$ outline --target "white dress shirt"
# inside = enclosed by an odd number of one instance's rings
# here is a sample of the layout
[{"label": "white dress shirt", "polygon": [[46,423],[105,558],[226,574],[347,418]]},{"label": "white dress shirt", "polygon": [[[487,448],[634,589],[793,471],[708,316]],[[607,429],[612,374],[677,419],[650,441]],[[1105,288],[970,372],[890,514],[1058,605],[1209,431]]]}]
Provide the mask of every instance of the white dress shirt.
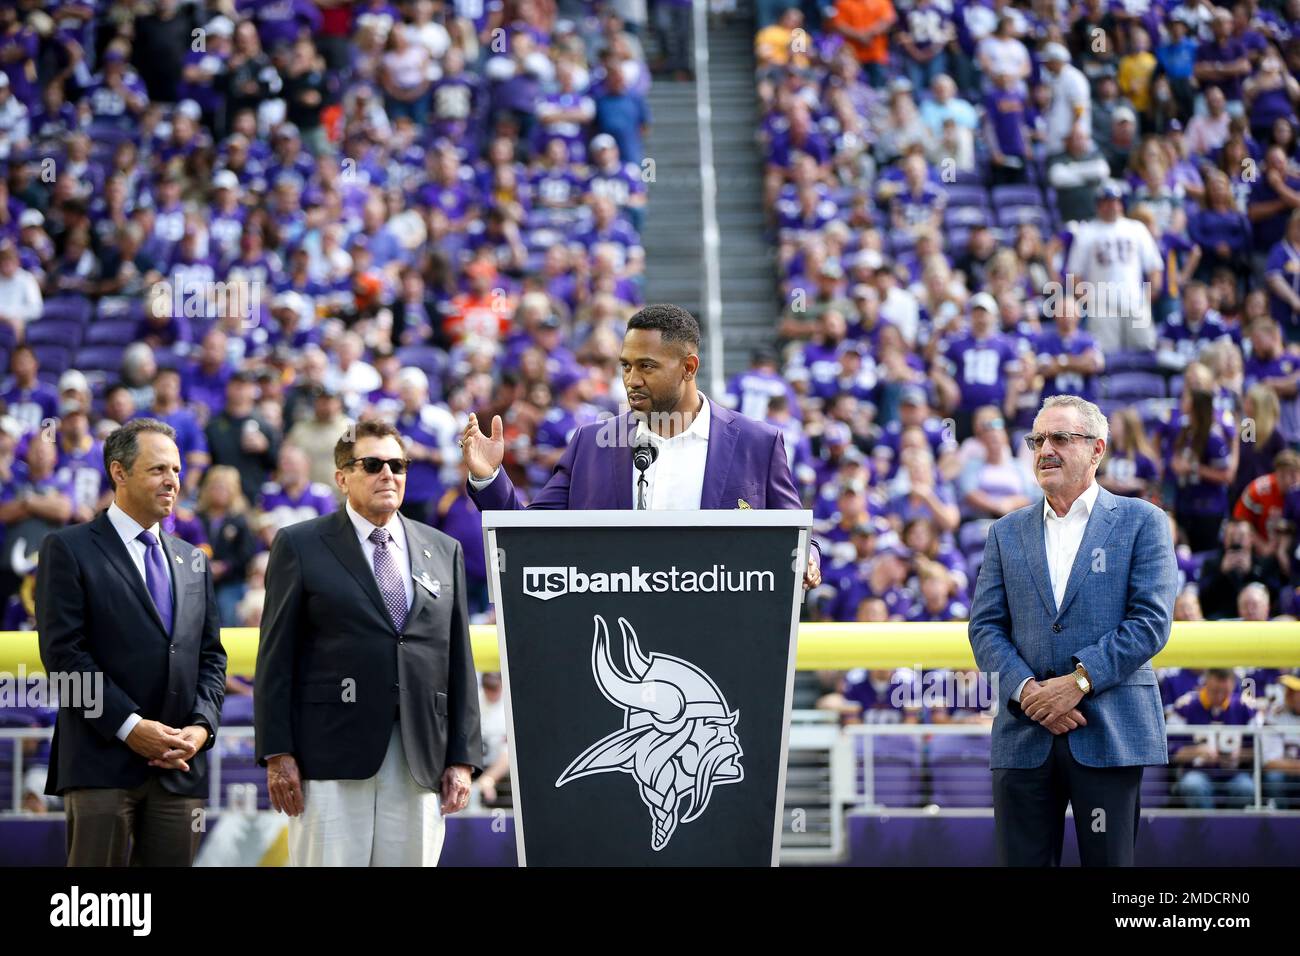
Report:
[{"label": "white dress shirt", "polygon": [[[711,410],[708,400],[701,394],[702,407],[688,428],[667,439],[652,431],[643,421],[638,421],[634,444],[652,444],[658,447],[659,455],[645,472],[647,510],[696,510],[700,509],[711,422]],[[634,467],[632,479],[632,498],[634,509],[638,500],[639,473]]]},{"label": "white dress shirt", "polygon": [[[1101,488],[1094,479],[1087,489],[1077,497],[1065,516],[1058,516],[1045,496],[1043,502],[1045,545],[1048,569],[1056,607],[1060,608],[1077,554],[1082,542],[1091,513]],[[1018,702],[1027,677],[1016,690],[1012,698]]]},{"label": "white dress shirt", "polygon": [[[128,554],[148,592],[146,565],[147,546],[137,536],[144,530],[150,531],[161,545],[160,525],[156,522],[147,530],[117,505],[115,501],[107,508],[107,517],[125,545]],[[130,714],[116,732],[117,739],[125,741],[133,729],[142,719],[138,713]],[[172,576],[168,573],[168,587],[171,592],[174,606],[175,590]],[[164,551],[164,564],[168,562]]]},{"label": "white dress shirt", "polygon": [[[702,406],[689,427],[671,438],[663,438],[649,429],[643,420],[638,420],[634,443],[654,443],[659,449],[658,459],[645,471],[647,510],[699,510],[701,502],[711,422],[711,407],[707,398],[699,392]],[[486,487],[496,480],[499,468],[486,478],[468,478],[475,491]],[[636,506],[640,473],[634,468],[632,474],[632,503]]]},{"label": "white dress shirt", "polygon": [[[390,533],[389,548],[395,548],[393,558],[404,588],[407,609],[413,604],[414,586],[408,547],[403,523],[395,512],[384,527]],[[374,568],[374,556],[376,545],[368,538],[377,526],[357,513],[348,500],[345,504],[345,510],[357,533],[366,562],[373,574]]]}]

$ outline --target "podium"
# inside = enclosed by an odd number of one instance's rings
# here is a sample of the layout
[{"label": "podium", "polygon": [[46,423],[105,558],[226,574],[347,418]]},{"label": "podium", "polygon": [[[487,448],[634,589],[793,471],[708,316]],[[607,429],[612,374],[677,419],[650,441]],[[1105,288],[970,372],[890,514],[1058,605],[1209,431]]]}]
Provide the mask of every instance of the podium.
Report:
[{"label": "podium", "polygon": [[522,865],[686,866],[770,866],[778,862],[798,621],[812,512],[738,509],[733,511],[491,511],[483,514],[491,594],[494,601],[508,724],[518,862]]}]

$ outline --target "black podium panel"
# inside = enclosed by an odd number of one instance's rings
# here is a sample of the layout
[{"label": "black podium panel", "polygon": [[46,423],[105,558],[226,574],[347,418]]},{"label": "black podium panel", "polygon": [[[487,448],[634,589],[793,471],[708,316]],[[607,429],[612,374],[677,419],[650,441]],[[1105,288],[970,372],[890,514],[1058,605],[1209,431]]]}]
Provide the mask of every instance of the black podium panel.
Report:
[{"label": "black podium panel", "polygon": [[510,719],[517,834],[522,862],[531,865],[772,865],[784,777],[783,741],[789,718],[797,556],[802,532],[796,527],[730,527],[505,527],[492,530],[498,557],[497,608]]}]

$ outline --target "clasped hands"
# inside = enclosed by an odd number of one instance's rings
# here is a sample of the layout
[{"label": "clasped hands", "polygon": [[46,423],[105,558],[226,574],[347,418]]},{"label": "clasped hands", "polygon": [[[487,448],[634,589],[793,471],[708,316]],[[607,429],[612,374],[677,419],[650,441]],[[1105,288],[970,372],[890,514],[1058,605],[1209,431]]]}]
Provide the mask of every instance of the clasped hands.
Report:
[{"label": "clasped hands", "polygon": [[188,762],[207,744],[208,732],[203,726],[191,725],[178,729],[154,720],[142,719],[133,727],[126,740],[127,745],[139,755],[148,759],[149,766],[186,772],[190,770]]},{"label": "clasped hands", "polygon": [[1076,707],[1083,695],[1073,675],[1065,675],[1040,682],[1031,678],[1022,689],[1019,703],[1023,713],[1056,736],[1086,725],[1087,721]]}]

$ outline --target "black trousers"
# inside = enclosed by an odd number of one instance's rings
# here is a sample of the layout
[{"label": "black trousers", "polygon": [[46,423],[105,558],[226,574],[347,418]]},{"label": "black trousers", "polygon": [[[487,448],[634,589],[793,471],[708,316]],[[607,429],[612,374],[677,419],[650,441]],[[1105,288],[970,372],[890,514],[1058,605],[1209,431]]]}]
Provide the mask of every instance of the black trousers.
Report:
[{"label": "black trousers", "polygon": [[73,789],[64,794],[67,822],[68,866],[150,866],[191,867],[199,847],[203,829],[201,814],[204,801],[171,793],[162,787],[155,775],[137,788]]},{"label": "black trousers", "polygon": [[1033,867],[1060,866],[1067,803],[1072,807],[1081,863],[1085,867],[1132,866],[1140,811],[1141,766],[1094,768],[1078,763],[1069,750],[1068,733],[1055,736],[1046,761],[1038,769],[993,769],[993,790],[996,844],[1000,865]]}]

